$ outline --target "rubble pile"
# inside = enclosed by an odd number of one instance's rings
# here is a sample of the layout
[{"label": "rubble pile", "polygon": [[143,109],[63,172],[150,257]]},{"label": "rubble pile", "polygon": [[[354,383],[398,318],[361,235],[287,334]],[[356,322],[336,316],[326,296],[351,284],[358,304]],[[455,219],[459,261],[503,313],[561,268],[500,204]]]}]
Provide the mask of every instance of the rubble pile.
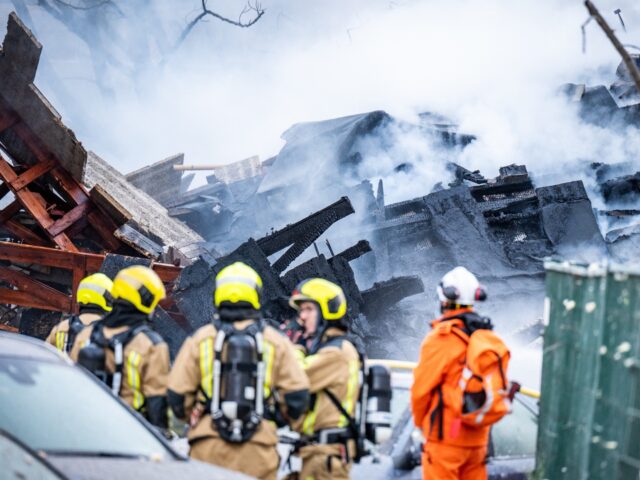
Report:
[{"label": "rubble pile", "polygon": [[[22,307],[22,326],[37,325],[43,309],[64,312],[76,308],[71,294],[82,274],[99,269],[108,273],[117,267],[141,262],[161,272],[171,294],[156,318],[158,329],[167,336],[173,353],[189,331],[209,321],[214,314],[211,295],[215,273],[230,263],[241,259],[256,269],[263,278],[266,315],[277,324],[293,318],[286,299],[299,280],[318,275],[344,286],[354,329],[374,355],[412,355],[416,337],[421,337],[437,305],[434,295],[420,295],[454,265],[464,265],[478,274],[491,293],[487,308],[499,325],[506,320],[495,307],[522,297],[539,306],[544,292],[542,259],[580,248],[621,257],[639,249],[640,172],[633,172],[630,165],[593,164],[589,169],[605,205],[595,209],[581,181],[538,186],[525,165],[504,165],[493,179],[451,161],[476,138],[460,132],[455,124],[437,114],[425,113],[412,125],[381,111],[294,125],[283,134],[285,145],[276,156],[262,161],[256,156],[228,165],[189,166],[181,153],[125,174],[83,147],[33,83],[42,46],[12,13],[0,58],[0,159],[1,193],[0,234],[9,247],[0,245],[0,302],[16,323],[14,305]],[[433,165],[442,167],[443,180],[417,198],[386,204],[383,179],[374,187],[364,168],[372,148],[391,153],[397,132],[409,132],[433,144]],[[619,69],[619,80],[609,88],[565,87],[565,91],[580,104],[586,120],[608,104],[612,118],[635,122],[635,92],[626,88],[624,72]],[[15,260],[16,248],[58,248],[72,256],[44,264],[45,254],[37,250],[19,251],[28,262]],[[411,159],[394,157],[388,172],[411,175],[415,168]],[[509,324],[511,330],[535,323],[540,313],[536,310]],[[55,290],[26,301],[31,282]],[[191,187],[196,170],[210,169],[204,185]],[[53,297],[55,308],[46,308]]]}]

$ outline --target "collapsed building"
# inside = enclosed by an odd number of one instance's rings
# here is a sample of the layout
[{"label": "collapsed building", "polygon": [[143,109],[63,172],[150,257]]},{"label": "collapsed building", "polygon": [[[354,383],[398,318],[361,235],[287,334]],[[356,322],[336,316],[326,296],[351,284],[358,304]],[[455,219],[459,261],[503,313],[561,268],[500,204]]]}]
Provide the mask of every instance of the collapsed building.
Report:
[{"label": "collapsed building", "polygon": [[[212,291],[216,271],[233,261],[243,260],[258,270],[264,281],[264,307],[274,322],[292,318],[286,299],[296,283],[308,276],[322,276],[343,284],[349,303],[349,314],[356,330],[359,323],[365,323],[364,311],[372,315],[407,295],[398,290],[416,293],[423,291],[420,279],[406,277],[388,280],[372,291],[360,292],[349,262],[371,251],[367,241],[362,241],[340,253],[328,257],[318,254],[315,258],[287,271],[288,267],[333,224],[354,212],[350,200],[345,197],[302,220],[255,240],[251,238],[224,256],[206,244],[202,237],[179,219],[187,202],[202,198],[207,187],[188,190],[190,180],[176,173],[175,167],[183,163],[183,156],[173,157],[125,176],[92,152],[87,152],[33,83],[42,47],[15,14],[11,14],[0,57],[0,165],[2,207],[0,218],[2,240],[0,244],[0,305],[14,316],[4,319],[2,327],[44,337],[60,313],[78,311],[73,294],[80,280],[89,273],[100,271],[112,276],[125,266],[139,264],[151,266],[167,284],[169,295],[155,316],[156,327],[167,339],[173,354],[186,334],[213,318]],[[229,182],[234,177],[228,169],[222,177]],[[381,303],[377,291],[385,292],[386,302]],[[282,251],[282,255],[274,262],[268,258]],[[178,196],[183,203],[170,205]]]},{"label": "collapsed building", "polygon": [[[300,280],[315,275],[339,282],[346,291],[353,328],[374,355],[411,356],[437,306],[434,294],[424,295],[425,285],[436,285],[442,273],[460,263],[478,274],[492,292],[487,307],[499,323],[505,320],[503,302],[543,304],[542,259],[578,248],[605,252],[635,237],[623,220],[637,211],[618,207],[596,212],[581,181],[538,187],[524,165],[503,166],[493,179],[453,163],[451,159],[475,140],[474,136],[459,132],[456,125],[441,116],[425,112],[414,125],[399,121],[382,111],[295,125],[285,132],[282,151],[263,162],[256,156],[226,166],[212,166],[205,184],[192,188],[193,174],[182,153],[125,174],[83,147],[33,83],[42,46],[12,13],[0,60],[0,72],[7,81],[0,85],[0,142],[3,203],[0,215],[1,305],[14,316],[2,322],[40,336],[60,312],[74,311],[73,290],[84,274],[100,270],[112,275],[125,265],[139,263],[153,266],[166,282],[170,293],[154,321],[175,351],[186,334],[213,318],[211,295],[216,271],[240,258],[254,267],[264,279],[265,311],[276,324],[293,317],[286,298]],[[428,140],[444,175],[441,182],[417,198],[386,204],[383,179],[374,187],[364,168],[372,148],[392,154],[397,132],[407,132]],[[637,192],[637,176],[627,174],[622,166],[594,165],[592,169],[605,198],[617,199]],[[387,171],[411,176],[415,165],[408,158],[394,158]],[[538,306],[508,328],[537,323]],[[609,218],[612,229],[601,235],[602,216]],[[29,298],[29,290],[44,292]]]},{"label": "collapsed building", "polygon": [[[620,262],[635,261],[640,253],[640,241],[637,235],[640,231],[640,175],[637,164],[626,162],[614,164],[598,161],[585,166],[588,176],[593,182],[601,201],[597,204],[596,213],[611,255],[614,260]],[[603,85],[590,86],[583,84],[568,84],[562,87],[569,100],[577,106],[580,117],[585,121],[603,128],[621,131],[630,126],[640,127],[640,94],[625,64],[621,62],[615,71],[615,79],[609,86]],[[640,54],[631,54],[632,59],[640,68]]]},{"label": "collapsed building", "polygon": [[[611,244],[602,235],[597,214],[581,181],[538,186],[524,164],[501,167],[498,176],[491,179],[451,162],[446,155],[441,156],[446,178],[423,196],[387,205],[383,180],[374,187],[370,179],[360,175],[359,167],[365,160],[373,136],[379,148],[391,148],[389,129],[409,130],[428,139],[442,152],[458,152],[474,141],[474,136],[460,133],[453,123],[431,114],[423,114],[421,124],[411,125],[398,121],[380,111],[331,120],[295,125],[284,133],[285,145],[277,155],[261,163],[255,156],[228,167],[237,174],[229,176],[215,172],[207,177],[207,184],[164,201],[170,214],[181,219],[204,237],[207,248],[233,255],[238,242],[247,237],[261,238],[272,226],[285,224],[331,196],[348,196],[355,212],[326,234],[315,238],[314,250],[299,250],[295,262],[285,254],[273,264],[283,274],[283,283],[291,289],[298,272],[327,274],[325,251],[332,259],[335,251],[346,250],[364,237],[371,252],[351,260],[356,282],[376,294],[351,297],[368,321],[358,323],[371,351],[381,355],[412,353],[438,306],[434,295],[417,295],[425,285],[436,285],[442,275],[454,265],[463,264],[478,274],[492,292],[486,308],[499,324],[513,330],[541,318],[544,292],[542,258],[558,255],[572,255],[579,250],[607,254]],[[517,297],[518,303],[530,305],[515,322],[506,313]],[[399,157],[391,170],[411,173],[413,164]],[[367,307],[360,298],[381,299],[379,308]],[[158,162],[155,175],[161,176],[165,166]],[[398,279],[390,286],[384,281],[389,277]],[[393,352],[389,350],[389,338],[394,338]],[[175,177],[173,184],[181,184],[182,177]],[[398,297],[388,304],[383,300]],[[275,252],[265,251],[267,258]]]}]

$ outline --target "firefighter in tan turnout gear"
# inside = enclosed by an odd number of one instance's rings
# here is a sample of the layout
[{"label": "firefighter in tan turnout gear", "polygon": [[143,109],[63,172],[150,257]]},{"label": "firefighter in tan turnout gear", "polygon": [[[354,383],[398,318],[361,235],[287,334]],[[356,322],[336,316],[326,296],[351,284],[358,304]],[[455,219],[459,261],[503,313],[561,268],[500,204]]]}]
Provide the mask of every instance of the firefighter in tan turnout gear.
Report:
[{"label": "firefighter in tan turnout gear", "polygon": [[101,379],[110,387],[114,394],[119,396],[132,407],[141,413],[153,424],[162,429],[168,428],[166,392],[170,364],[168,347],[160,335],[151,328],[148,323],[150,317],[157,305],[165,296],[164,285],[152,269],[142,266],[133,266],[121,270],[114,279],[112,293],[114,300],[112,311],[103,319],[84,329],[78,336],[71,352],[71,358]]},{"label": "firefighter in tan turnout gear", "polygon": [[303,362],[305,371],[310,381],[311,401],[309,410],[301,423],[295,427],[301,433],[303,445],[298,452],[303,462],[300,480],[348,479],[356,445],[353,421],[361,387],[361,367],[360,356],[356,348],[346,335],[348,328],[345,317],[347,310],[346,298],[340,287],[326,280],[316,278],[300,282],[290,300],[290,305],[298,311],[299,319],[304,331],[305,356]]},{"label": "firefighter in tan turnout gear", "polygon": [[73,346],[76,336],[85,327],[104,317],[104,315],[112,310],[113,299],[111,293],[113,283],[107,276],[101,273],[96,273],[85,278],[79,283],[76,294],[76,298],[79,305],[79,314],[70,316],[54,326],[46,340],[50,344],[63,352],[69,353]]},{"label": "firefighter in tan turnout gear", "polygon": [[293,344],[276,330],[266,324],[260,313],[262,280],[254,270],[245,264],[238,262],[221,270],[216,278],[214,301],[217,311],[212,323],[203,326],[184,342],[175,361],[169,380],[169,402],[176,417],[189,420],[190,427],[188,435],[191,457],[264,479],[275,479],[279,465],[277,447],[276,419],[280,425],[299,418],[307,409],[309,395],[307,378],[297,360]]}]

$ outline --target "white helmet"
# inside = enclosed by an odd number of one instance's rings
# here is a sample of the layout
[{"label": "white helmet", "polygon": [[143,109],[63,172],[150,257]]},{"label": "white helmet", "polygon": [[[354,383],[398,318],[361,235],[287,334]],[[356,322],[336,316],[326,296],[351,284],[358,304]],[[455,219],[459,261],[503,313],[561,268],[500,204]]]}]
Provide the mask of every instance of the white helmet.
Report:
[{"label": "white helmet", "polygon": [[458,266],[443,276],[441,281],[437,288],[437,291],[440,302],[465,306],[472,306],[477,301],[484,301],[487,296],[485,289],[479,282],[474,274],[473,274],[464,267]]}]

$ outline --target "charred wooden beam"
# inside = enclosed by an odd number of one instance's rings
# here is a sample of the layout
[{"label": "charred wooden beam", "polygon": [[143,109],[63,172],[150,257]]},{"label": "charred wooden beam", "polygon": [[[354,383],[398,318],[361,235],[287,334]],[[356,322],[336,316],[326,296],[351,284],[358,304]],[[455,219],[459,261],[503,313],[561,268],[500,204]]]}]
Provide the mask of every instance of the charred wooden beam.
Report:
[{"label": "charred wooden beam", "polygon": [[270,256],[287,247],[288,249],[280,258],[273,263],[273,268],[279,273],[283,272],[287,267],[330,227],[336,222],[353,213],[354,209],[348,197],[342,197],[339,201],[311,215],[300,221],[285,227],[257,241],[258,245],[264,252],[266,256]]},{"label": "charred wooden beam", "polygon": [[373,287],[361,293],[364,301],[363,311],[367,317],[374,319],[389,308],[405,298],[417,294],[424,292],[424,285],[420,276],[405,276],[401,277],[396,277],[386,281],[374,283]]},{"label": "charred wooden beam", "polygon": [[341,257],[350,262],[372,251],[372,248],[367,240],[360,240],[358,243],[348,248],[342,252],[336,255],[336,257]]}]

